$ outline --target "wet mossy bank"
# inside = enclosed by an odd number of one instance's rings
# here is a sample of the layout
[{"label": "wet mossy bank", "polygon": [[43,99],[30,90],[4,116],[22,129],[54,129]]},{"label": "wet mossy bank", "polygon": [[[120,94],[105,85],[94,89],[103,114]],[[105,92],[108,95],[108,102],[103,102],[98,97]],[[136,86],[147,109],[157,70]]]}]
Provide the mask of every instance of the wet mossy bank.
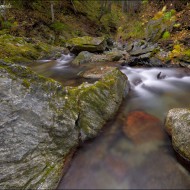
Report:
[{"label": "wet mossy bank", "polygon": [[1,47],[0,56],[0,60],[5,60],[3,61],[14,63],[25,64],[33,62],[35,60],[43,58],[51,58],[53,59],[59,57],[65,52],[66,52],[66,48],[62,47],[54,46],[51,45],[33,38],[20,37],[16,37],[8,34],[3,34],[5,35],[0,35],[0,49]]},{"label": "wet mossy bank", "polygon": [[101,79],[93,84],[84,83],[78,87],[64,87],[59,83],[51,79],[45,78],[36,74],[29,69],[19,65],[0,62],[0,103],[1,107],[0,122],[1,129],[0,138],[0,167],[1,171],[0,184],[0,189],[55,189],[61,177],[64,166],[65,159],[72,149],[77,146],[79,142],[95,136],[103,126],[107,120],[111,118],[117,110],[123,98],[128,91],[128,82],[126,76],[117,69],[114,69],[108,73]]}]

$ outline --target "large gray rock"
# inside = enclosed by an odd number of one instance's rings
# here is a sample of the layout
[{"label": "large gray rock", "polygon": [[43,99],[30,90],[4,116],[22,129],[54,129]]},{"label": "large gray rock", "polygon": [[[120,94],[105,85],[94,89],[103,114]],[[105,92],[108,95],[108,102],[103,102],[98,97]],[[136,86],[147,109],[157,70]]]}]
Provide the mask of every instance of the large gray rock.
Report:
[{"label": "large gray rock", "polygon": [[74,148],[78,145],[79,141],[95,136],[109,118],[111,118],[119,106],[126,92],[127,82],[126,76],[116,69],[109,72],[100,80],[94,84],[82,84],[81,86],[73,88],[64,88],[57,82],[51,79],[45,78],[34,73],[29,69],[16,65],[7,64],[0,62],[0,119],[0,187],[2,189],[55,189],[61,177],[66,157],[70,152]]},{"label": "large gray rock", "polygon": [[94,54],[91,58],[91,62],[112,62],[119,61],[127,52],[115,49],[112,49],[114,50],[104,52],[103,54]]},{"label": "large gray rock", "polygon": [[72,62],[73,65],[78,65],[76,66],[80,65],[83,65],[88,64],[91,60],[91,59],[94,54],[87,51],[84,51],[80,52],[77,56]]},{"label": "large gray rock", "polygon": [[96,52],[103,52],[106,48],[107,44],[106,39],[105,37],[95,37],[85,36],[83,37],[79,37],[73,38],[67,41],[66,45],[69,50],[74,53],[80,53],[81,51]]},{"label": "large gray rock", "polygon": [[[133,47],[132,50],[128,53],[132,56],[150,57],[152,57],[150,56],[156,52],[158,48],[157,44],[155,44],[147,43],[147,42],[143,40],[138,40],[140,41],[136,41],[133,43]],[[148,55],[149,53],[149,56]]]},{"label": "large gray rock", "polygon": [[73,65],[86,65],[93,64],[97,62],[113,62],[118,61],[128,53],[126,51],[116,50],[118,49],[114,49],[110,51],[106,51],[102,54],[96,54],[85,51],[80,52],[78,55],[72,62]]},{"label": "large gray rock", "polygon": [[167,131],[172,137],[172,143],[175,150],[184,157],[190,160],[190,109],[186,109],[176,108],[170,110],[167,116],[165,126]]}]

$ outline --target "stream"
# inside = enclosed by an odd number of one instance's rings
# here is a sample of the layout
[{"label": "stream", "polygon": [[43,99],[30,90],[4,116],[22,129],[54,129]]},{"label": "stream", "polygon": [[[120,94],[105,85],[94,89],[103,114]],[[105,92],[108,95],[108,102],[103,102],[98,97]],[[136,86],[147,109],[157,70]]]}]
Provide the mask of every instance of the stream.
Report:
[{"label": "stream", "polygon": [[[109,121],[97,137],[82,144],[76,152],[67,173],[63,177],[57,189],[151,189],[190,189],[190,174],[186,167],[188,165],[183,165],[179,160],[171,145],[171,141],[164,129],[164,120],[169,109],[177,107],[186,107],[190,105],[190,71],[182,68],[175,69],[175,68],[166,69],[162,68],[133,68],[122,66],[121,70],[129,79],[131,88],[130,92],[123,102],[116,116]],[[31,69],[47,77],[50,77],[61,82],[62,84],[66,85],[77,86],[86,80],[76,74],[88,68],[71,66],[70,63],[73,58],[73,55],[63,55],[59,60],[43,60],[31,65]],[[86,82],[94,82],[90,80]]]}]

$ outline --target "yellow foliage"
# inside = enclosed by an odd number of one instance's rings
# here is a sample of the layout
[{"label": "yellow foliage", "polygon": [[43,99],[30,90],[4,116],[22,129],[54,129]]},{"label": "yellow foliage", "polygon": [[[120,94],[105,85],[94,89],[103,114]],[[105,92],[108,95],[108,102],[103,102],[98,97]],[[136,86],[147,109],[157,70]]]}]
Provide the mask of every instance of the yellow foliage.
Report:
[{"label": "yellow foliage", "polygon": [[156,20],[162,18],[164,14],[162,13],[164,12],[160,11],[156,13],[153,19]]},{"label": "yellow foliage", "polygon": [[165,6],[162,8],[162,12],[165,12],[167,8],[167,6]]},{"label": "yellow foliage", "polygon": [[179,57],[179,56],[183,55],[185,50],[182,44],[175,44],[172,51],[169,53],[169,56],[171,59],[175,57]]}]

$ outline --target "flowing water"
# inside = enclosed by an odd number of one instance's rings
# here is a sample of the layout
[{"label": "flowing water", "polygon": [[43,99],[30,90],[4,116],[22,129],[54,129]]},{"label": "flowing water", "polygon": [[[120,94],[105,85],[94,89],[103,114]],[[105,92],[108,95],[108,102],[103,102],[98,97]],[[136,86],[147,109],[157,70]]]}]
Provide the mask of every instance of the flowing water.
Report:
[{"label": "flowing water", "polygon": [[[128,76],[130,83],[131,89],[129,94],[124,101],[115,118],[108,122],[96,138],[82,144],[76,153],[67,172],[59,184],[58,189],[102,189],[106,188],[117,189],[190,189],[190,172],[178,160],[174,151],[171,145],[171,140],[166,133],[164,129],[164,120],[168,110],[177,107],[190,107],[190,71],[185,69],[137,68],[122,67],[121,71]],[[66,59],[67,55],[61,60],[49,61],[41,63],[37,63],[31,68],[46,76],[51,77],[67,85],[77,85],[84,81],[82,78],[77,77],[77,73],[84,69],[70,66],[69,62],[72,58]]]}]

